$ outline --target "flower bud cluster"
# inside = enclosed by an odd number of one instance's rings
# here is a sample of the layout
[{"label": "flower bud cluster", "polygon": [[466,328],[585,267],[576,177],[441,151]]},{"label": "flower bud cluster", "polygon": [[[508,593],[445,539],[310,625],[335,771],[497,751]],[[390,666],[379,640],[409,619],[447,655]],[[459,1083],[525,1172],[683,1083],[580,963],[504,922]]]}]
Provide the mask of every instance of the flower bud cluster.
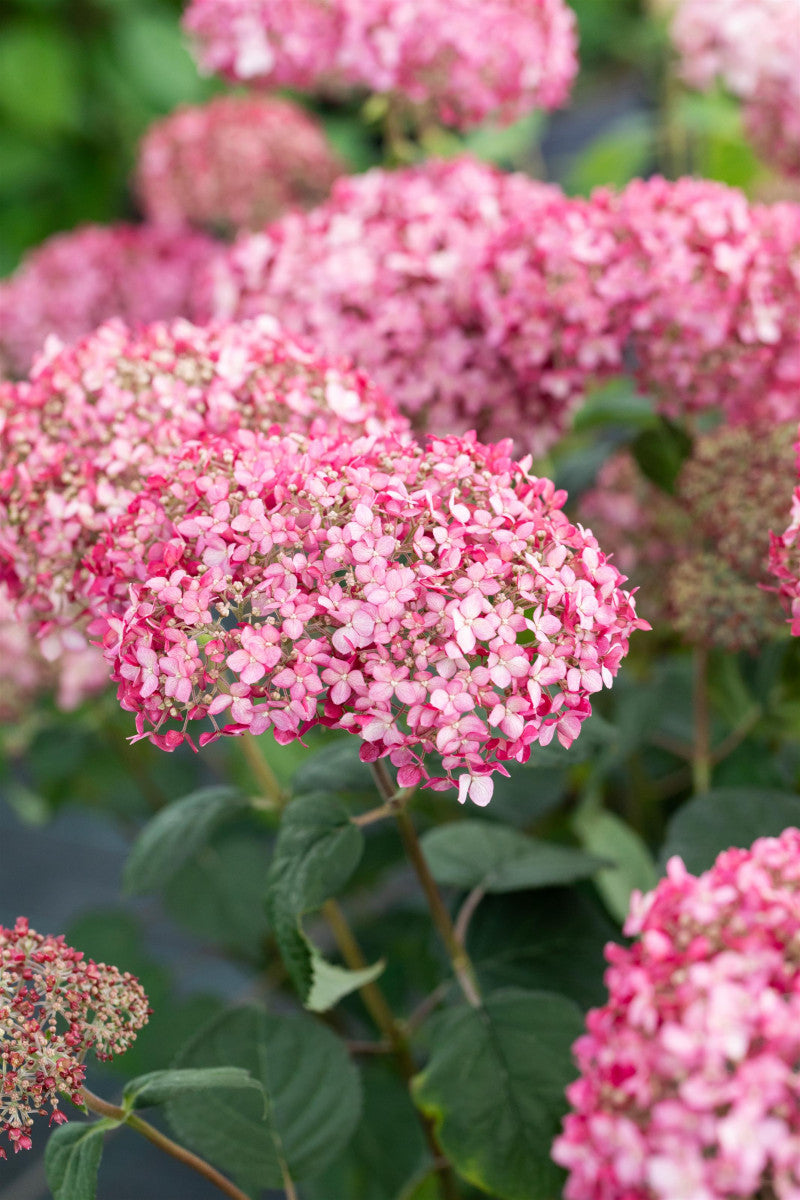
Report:
[{"label": "flower bud cluster", "polygon": [[76,606],[85,602],[80,561],[110,520],[125,509],[144,480],[184,440],[241,429],[301,431],[312,438],[336,428],[354,436],[407,428],[390,403],[362,374],[318,357],[283,334],[270,317],[238,325],[211,325],[202,329],[183,321],[153,325],[135,333],[119,322],[110,322],[82,341],[39,363],[29,384],[0,385],[0,566],[14,593],[29,601],[40,619],[74,619]]},{"label": "flower bud cluster", "polygon": [[344,167],[326,140],[322,127],[297,104],[275,97],[255,94],[218,96],[203,106],[185,106],[152,125],[141,142],[137,170],[137,188],[147,218],[156,224],[177,227],[190,224],[225,233],[245,228],[259,228],[292,207],[309,208],[323,200]]},{"label": "flower bud cluster", "polygon": [[52,237],[30,253],[12,277],[0,283],[0,376],[25,377],[50,336],[70,344],[114,316],[132,323],[146,323],[188,315],[200,271],[214,252],[214,243],[200,233],[171,231],[147,226],[117,225],[108,227],[87,226]]},{"label": "flower bud cluster", "polygon": [[198,317],[239,318],[267,311],[329,352],[341,350],[371,374],[421,430],[444,434],[474,430],[486,441],[513,435],[519,449],[542,453],[564,432],[589,383],[620,368],[626,330],[615,281],[619,248],[608,212],[599,204],[565,197],[559,189],[464,158],[396,171],[377,170],[337,182],[328,201],[309,214],[290,214],[260,234],[244,235],[214,262],[199,302]]},{"label": "flower bud cluster", "polygon": [[167,750],[191,740],[196,721],[201,746],[224,734],[272,732],[281,743],[295,740],[317,722],[361,737],[363,761],[390,757],[402,787],[427,778],[436,788],[458,785],[461,798],[487,804],[492,792],[491,774],[509,760],[526,761],[534,743],[570,745],[590,711],[591,695],[611,684],[634,628],[644,627],[616,569],[607,562],[592,536],[569,522],[560,509],[566,496],[510,458],[510,442],[484,447],[473,436],[430,440],[427,447],[389,437],[360,441],[253,436],[204,440],[185,446],[113,524],[92,555],[98,621],[123,708],[135,712],[138,733]]},{"label": "flower bud cluster", "polygon": [[678,477],[674,496],[661,490],[642,475],[629,451],[619,452],[604,464],[594,489],[581,498],[580,514],[619,564],[641,588],[639,599],[645,617],[670,623],[687,643],[753,651],[782,632],[781,610],[768,584],[769,530],[782,528],[789,512],[790,488],[779,483],[791,475],[793,426],[722,426],[698,438]]},{"label": "flower bud cluster", "polygon": [[672,37],[680,56],[683,77],[690,86],[706,90],[718,77],[732,94],[743,100],[745,124],[756,145],[765,158],[789,175],[800,175],[800,73],[798,69],[798,40],[800,28],[800,0],[681,0],[672,27]]},{"label": "flower bud cluster", "polygon": [[726,1200],[760,1197],[795,1200],[800,1184],[800,830],[788,829],[778,838],[761,838],[749,849],[728,849],[699,878],[688,873],[679,857],[669,860],[666,878],[647,896],[634,895],[625,933],[636,939],[630,947],[607,946],[609,1002],[588,1014],[587,1031],[574,1045],[580,1076],[566,1091],[573,1108],[554,1147],[554,1159],[570,1171],[564,1200]]},{"label": "flower bud cluster", "polygon": [[0,1091],[0,1132],[4,1132],[15,1151],[31,1148],[30,1130],[35,1116],[50,1113],[51,1123],[63,1123],[66,1118],[59,1108],[60,1098],[64,1096],[82,1106],[81,1089],[85,1075],[84,1057],[90,1048],[99,1059],[107,1059],[128,1049],[150,1016],[146,996],[136,979],[112,966],[97,964],[65,944],[64,937],[43,936],[30,929],[26,918],[19,918],[13,928],[0,927],[0,1061],[3,1085]]},{"label": "flower bud cluster", "polygon": [[201,66],[236,80],[278,87],[325,90],[355,87],[401,96],[447,124],[466,129],[490,118],[508,123],[536,107],[553,108],[564,103],[577,69],[575,18],[563,0],[296,0],[281,4],[266,0],[192,0],[184,22],[195,42]]}]

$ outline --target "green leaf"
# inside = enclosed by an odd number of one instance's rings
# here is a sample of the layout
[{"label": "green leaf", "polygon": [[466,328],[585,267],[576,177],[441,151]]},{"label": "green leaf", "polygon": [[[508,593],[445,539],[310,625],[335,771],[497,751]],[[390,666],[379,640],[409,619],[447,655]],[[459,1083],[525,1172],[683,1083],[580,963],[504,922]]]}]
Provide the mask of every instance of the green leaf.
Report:
[{"label": "green leaf", "polygon": [[201,1069],[195,1068],[156,1071],[129,1081],[124,1088],[123,1097],[124,1105],[129,1109],[139,1109],[162,1104],[186,1092],[213,1091],[220,1089],[234,1089],[251,1088],[262,1092],[262,1085],[246,1070],[236,1067],[220,1066]]},{"label": "green leaf", "polygon": [[550,1147],[567,1107],[563,1089],[575,1076],[570,1046],[583,1029],[582,1014],[572,1002],[558,995],[511,989],[491,995],[480,1009],[461,1007],[448,1012],[437,1022],[435,1046],[427,1068],[412,1081],[412,1094],[420,1109],[434,1121],[443,1150],[463,1178],[501,1200],[553,1200],[565,1176],[550,1158]]},{"label": "green leaf", "polygon": [[652,400],[636,390],[632,381],[626,377],[619,377],[593,388],[588,394],[585,402],[574,416],[573,427],[576,432],[610,426],[622,426],[640,429],[653,426],[656,420]]},{"label": "green leaf", "polygon": [[0,110],[12,121],[36,134],[47,135],[76,129],[79,123],[80,79],[77,45],[63,30],[42,21],[10,21],[0,32]]},{"label": "green leaf", "polygon": [[646,893],[656,885],[658,876],[652,857],[641,837],[619,817],[601,808],[593,802],[582,807],[573,817],[573,828],[586,850],[612,861],[615,865],[599,871],[595,882],[611,913],[620,921],[624,921],[628,913],[631,892],[635,889]]},{"label": "green leaf", "polygon": [[164,886],[199,849],[207,844],[216,828],[226,820],[249,806],[249,799],[242,793],[228,787],[208,787],[193,793],[169,805],[158,813],[145,827],[135,841],[124,870],[124,884],[126,892],[133,895],[149,892]]},{"label": "green leaf", "polygon": [[694,798],[677,811],[669,823],[665,842],[659,857],[662,867],[672,855],[679,855],[690,872],[697,874],[710,868],[719,853],[733,846],[747,848],[759,837],[777,836],[787,827],[800,827],[800,795],[775,790],[750,788],[717,788]]},{"label": "green leaf", "polygon": [[201,100],[206,88],[189,53],[188,47],[178,24],[169,12],[147,11],[143,6],[120,13],[114,33],[113,45],[116,59],[127,81],[147,105],[158,112],[170,112],[177,104]]},{"label": "green leaf", "polygon": [[312,980],[310,989],[304,1000],[305,1007],[311,1011],[321,1013],[333,1007],[345,996],[378,978],[384,970],[384,961],[380,960],[372,965],[358,970],[343,968],[328,962],[308,938],[303,934],[303,938],[311,958],[311,966]]},{"label": "green leaf", "polygon": [[97,1175],[103,1151],[103,1137],[110,1130],[117,1127],[119,1123],[107,1118],[89,1124],[71,1123],[62,1125],[52,1132],[49,1138],[45,1154],[45,1167],[48,1184],[55,1200],[95,1200],[97,1189]]},{"label": "green leaf", "polygon": [[422,839],[423,850],[436,882],[469,890],[479,886],[489,893],[517,891],[569,883],[592,875],[609,862],[570,848],[536,840],[518,831],[477,819],[468,819],[433,828]]},{"label": "green leaf", "polygon": [[612,129],[595,140],[579,157],[568,173],[567,190],[571,192],[586,193],[599,186],[622,187],[634,177],[643,173],[652,158],[655,142],[652,118],[644,114],[635,114],[618,121]]},{"label": "green leaf", "polygon": [[359,757],[360,740],[349,734],[345,740],[339,739],[306,758],[292,779],[292,792],[297,795],[319,792],[329,794],[333,792],[339,795],[371,796],[377,803],[376,785],[368,764],[362,762]]},{"label": "green leaf", "polygon": [[662,416],[658,428],[649,428],[642,431],[631,445],[631,450],[642,473],[664,491],[673,494],[681,467],[691,451],[692,441],[688,434],[679,426]]},{"label": "green leaf", "polygon": [[475,912],[469,927],[467,947],[476,969],[480,986],[485,993],[507,987],[556,991],[569,997],[583,1008],[599,1005],[607,998],[603,982],[605,944],[619,938],[619,929],[611,921],[592,888],[585,884],[567,888],[544,889],[530,892],[487,897]]},{"label": "green leaf", "polygon": [[360,829],[351,822],[346,809],[338,800],[322,793],[312,793],[295,798],[284,812],[267,881],[267,914],[284,961],[304,1003],[318,1011],[367,981],[358,974],[327,965],[303,932],[300,920],[304,914],[316,910],[345,884],[360,860],[363,850],[363,836]]},{"label": "green leaf", "polygon": [[262,1098],[253,1091],[216,1089],[212,1092],[186,1093],[169,1100],[166,1113],[178,1139],[214,1162],[219,1168],[260,1189],[282,1187],[285,1169],[298,1181],[321,1172],[346,1146],[358,1122],[361,1106],[360,1080],[343,1044],[327,1029],[309,1017],[274,1015],[254,1007],[227,1012],[199,1031],[176,1057],[178,1068],[204,1068],[222,1065],[252,1071],[261,1083],[267,1099],[266,1117]]},{"label": "green leaf", "polygon": [[311,1200],[398,1200],[398,1193],[404,1195],[409,1180],[418,1178],[427,1157],[419,1120],[406,1087],[387,1062],[366,1060],[362,1069],[364,1092],[363,1114],[349,1146],[325,1172],[304,1186],[304,1196]]}]

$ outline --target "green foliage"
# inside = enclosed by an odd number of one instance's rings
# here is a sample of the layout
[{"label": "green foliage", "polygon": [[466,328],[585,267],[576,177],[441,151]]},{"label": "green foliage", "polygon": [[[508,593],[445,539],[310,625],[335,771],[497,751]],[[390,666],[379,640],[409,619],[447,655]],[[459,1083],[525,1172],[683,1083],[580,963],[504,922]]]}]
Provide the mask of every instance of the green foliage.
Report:
[{"label": "green foliage", "polygon": [[55,1200],[95,1200],[97,1192],[97,1177],[103,1151],[103,1137],[119,1123],[110,1119],[104,1119],[90,1124],[78,1123],[68,1123],[57,1128],[50,1134],[45,1155],[45,1166],[48,1184]]},{"label": "green foliage", "polygon": [[176,1056],[178,1068],[239,1067],[256,1075],[268,1100],[265,1115],[263,1098],[251,1090],[219,1088],[210,1093],[186,1093],[174,1096],[167,1104],[168,1118],[178,1138],[239,1180],[243,1189],[280,1187],[287,1176],[298,1181],[318,1174],[342,1152],[354,1132],[361,1110],[361,1083],[342,1043],[328,1030],[307,1016],[278,1016],[254,1007],[228,1011],[197,1032]]},{"label": "green foliage", "polygon": [[669,823],[665,842],[659,855],[662,865],[673,855],[680,856],[691,873],[698,874],[710,868],[718,854],[732,846],[748,848],[757,837],[777,836],[788,827],[800,827],[800,796],[774,790],[743,787],[739,788],[717,788],[693,799],[678,810]]},{"label": "green foliage", "polygon": [[610,860],[615,864],[598,872],[596,882],[599,890],[613,916],[622,922],[627,914],[632,890],[648,891],[657,883],[657,873],[648,849],[640,835],[619,817],[603,809],[592,801],[583,805],[573,818],[573,827],[586,850]]},{"label": "green foliage", "polygon": [[571,848],[538,841],[516,831],[484,821],[467,819],[440,826],[428,832],[422,840],[423,849],[431,870],[438,883],[468,889],[479,887],[488,893],[510,892],[569,883],[595,874],[606,861]]},{"label": "green foliage", "polygon": [[194,856],[209,840],[214,830],[238,811],[250,805],[248,798],[229,787],[213,787],[203,789],[172,803],[158,813],[137,838],[125,867],[124,884],[129,894],[136,895],[155,890],[166,885],[182,866]]},{"label": "green foliage", "polygon": [[221,1090],[255,1089],[262,1092],[262,1084],[244,1069],[230,1066],[193,1068],[157,1071],[135,1078],[126,1084],[123,1094],[123,1106],[129,1111],[160,1105],[188,1093],[207,1092]]},{"label": "green foliage", "polygon": [[551,1200],[564,1176],[550,1159],[549,1150],[566,1108],[564,1089],[575,1073],[570,1048],[583,1026],[580,1011],[566,998],[546,993],[511,989],[490,995],[480,1010],[463,1006],[448,1011],[437,1021],[435,1046],[428,1065],[414,1081],[412,1093],[421,1110],[434,1120],[442,1146],[461,1176],[499,1200]]},{"label": "green foliage", "polygon": [[631,447],[632,452],[642,473],[660,488],[669,493],[674,493],[678,474],[692,447],[691,438],[681,427],[664,417],[660,417],[658,427],[644,429],[634,441]]}]

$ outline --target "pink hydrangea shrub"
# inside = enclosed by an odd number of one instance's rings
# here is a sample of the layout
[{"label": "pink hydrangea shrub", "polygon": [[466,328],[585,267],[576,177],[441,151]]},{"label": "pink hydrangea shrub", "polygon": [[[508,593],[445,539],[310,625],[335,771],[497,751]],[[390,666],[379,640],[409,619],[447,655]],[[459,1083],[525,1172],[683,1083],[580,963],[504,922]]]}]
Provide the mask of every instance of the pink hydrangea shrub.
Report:
[{"label": "pink hydrangea shrub", "polygon": [[607,946],[609,1003],[587,1015],[587,1031],[573,1047],[581,1075],[566,1091],[572,1107],[552,1155],[569,1173],[564,1200],[796,1200],[800,1187],[800,968],[797,949],[800,920],[800,830],[788,829],[778,838],[762,838],[749,849],[728,849],[699,878],[689,874],[679,858],[670,859],[666,878],[648,896],[635,895],[624,933],[636,939],[631,947]]},{"label": "pink hydrangea shrub", "polygon": [[563,0],[297,0],[279,5],[267,0],[191,0],[184,22],[196,45],[201,66],[236,80],[280,87],[329,89],[353,86],[403,97],[449,125],[467,128],[490,118],[508,123],[536,107],[553,108],[564,103],[577,69],[575,18]]},{"label": "pink hydrangea shrub", "polygon": [[[509,760],[526,761],[535,742],[571,744],[591,709],[591,695],[612,683],[632,631],[642,626],[620,576],[588,533],[570,524],[560,509],[566,496],[509,457],[510,442],[484,447],[472,437],[431,440],[426,448],[390,437],[354,445],[341,439],[252,438],[249,444],[208,438],[186,446],[147,486],[96,547],[91,562],[106,609],[104,640],[123,708],[136,713],[137,733],[168,750],[198,735],[201,747],[221,735],[272,731],[280,742],[295,740],[317,722],[361,737],[363,761],[390,757],[402,787],[427,778],[435,787],[459,786],[459,798],[485,805],[492,794],[491,774]],[[441,774],[429,761],[441,755]]]},{"label": "pink hydrangea shrub", "polygon": [[746,126],[756,145],[765,158],[787,174],[800,176],[800,71],[797,66],[800,53],[800,0],[680,0],[672,26],[672,36],[680,57],[683,77],[690,86],[705,90],[718,78],[731,93],[743,100]]},{"label": "pink hydrangea shrub", "polygon": [[215,324],[203,329],[181,320],[132,331],[120,322],[110,322],[82,341],[39,363],[28,384],[0,386],[0,568],[14,595],[26,600],[40,620],[72,621],[85,601],[81,560],[111,518],[123,511],[143,482],[175,447],[188,439],[243,429],[298,431],[313,438],[336,429],[355,437],[408,428],[386,397],[364,375],[332,360],[323,359],[286,336],[270,317],[238,325]]},{"label": "pink hydrangea shrub", "polygon": [[[50,1115],[50,1123],[62,1124],[67,1119],[58,1106],[63,1096],[82,1107],[81,1089],[86,1071],[83,1059],[90,1048],[99,1059],[108,1059],[127,1050],[149,1017],[147,997],[136,979],[112,966],[94,962],[65,944],[64,937],[37,934],[21,916],[12,928],[0,927],[0,1058],[3,1086],[0,1090],[0,1128],[15,1151],[31,1148],[30,1128],[36,1115]],[[7,1157],[4,1149],[0,1148],[0,1158]]]},{"label": "pink hydrangea shrub", "polygon": [[298,105],[271,95],[222,95],[201,106],[185,106],[152,125],[141,142],[137,170],[137,188],[146,215],[153,223],[175,227],[190,224],[225,232],[246,228],[257,229],[292,207],[309,208],[323,200],[344,168],[327,141],[322,127]]},{"label": "pink hydrangea shrub", "polygon": [[267,311],[329,352],[344,351],[384,387],[421,432],[458,433],[474,428],[485,441],[511,436],[523,451],[544,452],[565,430],[590,381],[619,366],[626,328],[615,285],[620,248],[614,238],[608,213],[584,200],[569,200],[556,188],[464,158],[397,171],[375,170],[355,178],[339,179],[328,202],[308,214],[290,214],[261,233],[242,237],[213,263],[198,307],[198,317],[240,318]]},{"label": "pink hydrangea shrub", "polygon": [[[800,484],[793,491],[790,510],[787,514],[788,525],[781,534],[770,533],[769,569],[778,581],[778,591],[791,620],[791,633],[795,636],[800,635]],[[795,443],[796,459],[795,480],[800,472],[800,439]]]},{"label": "pink hydrangea shrub", "polygon": [[709,407],[721,407],[729,421],[745,423],[796,420],[800,414],[800,204],[750,205],[741,191],[713,182],[686,178],[671,182],[656,177],[647,181],[633,180],[613,202],[602,192],[595,198],[616,208],[620,244],[619,287],[629,295],[633,361],[641,387],[654,393],[661,410],[674,417]]},{"label": "pink hydrangea shrub", "polygon": [[171,231],[148,226],[118,225],[109,227],[87,226],[50,238],[28,255],[14,275],[0,283],[0,376],[25,377],[50,336],[64,343],[73,343],[110,318],[119,317],[134,325],[188,315],[200,272],[215,250],[215,244],[200,233]]}]

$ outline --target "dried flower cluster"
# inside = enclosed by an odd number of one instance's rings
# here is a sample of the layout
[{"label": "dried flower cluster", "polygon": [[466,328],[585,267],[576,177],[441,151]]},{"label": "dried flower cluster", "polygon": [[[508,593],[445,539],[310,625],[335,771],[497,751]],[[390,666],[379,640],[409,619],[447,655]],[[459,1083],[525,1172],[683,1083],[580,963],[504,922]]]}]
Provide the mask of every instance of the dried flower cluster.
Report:
[{"label": "dried flower cluster", "polygon": [[[779,534],[772,533],[769,560],[770,571],[778,580],[778,591],[789,615],[791,623],[791,633],[795,636],[800,635],[800,486],[796,486],[791,499],[791,505],[784,514],[784,520],[773,523],[772,529],[784,530]],[[794,478],[800,474],[800,440],[795,443],[796,456]]]},{"label": "dried flower cluster", "polygon": [[0,461],[0,567],[14,594],[27,599],[40,618],[75,619],[75,605],[86,604],[80,561],[111,518],[124,510],[147,476],[156,470],[167,454],[188,439],[245,428],[269,431],[275,425],[315,437],[336,428],[355,435],[407,428],[390,403],[363,375],[316,356],[285,336],[270,317],[239,325],[214,325],[201,329],[184,321],[154,325],[134,333],[120,322],[109,322],[87,338],[38,365],[29,383],[0,386]]},{"label": "dried flower cluster", "polygon": [[678,477],[674,496],[663,492],[640,473],[630,452],[623,451],[610,458],[601,470],[595,488],[581,499],[580,514],[621,568],[640,586],[639,603],[646,618],[669,622],[687,643],[753,650],[782,631],[781,607],[766,586],[768,579],[769,530],[783,528],[789,512],[790,484],[780,485],[791,477],[793,426],[721,427],[698,438]]},{"label": "dried flower cluster", "polygon": [[200,272],[214,250],[214,243],[200,233],[172,231],[145,226],[118,225],[109,227],[85,226],[69,233],[55,235],[29,254],[13,276],[0,283],[0,376],[25,377],[50,336],[69,344],[91,332],[101,323],[116,316],[135,325],[187,315]]},{"label": "dried flower cluster", "polygon": [[766,158],[789,175],[800,175],[800,72],[798,68],[798,51],[800,47],[800,0],[681,0],[672,27],[673,40],[680,55],[683,76],[691,86],[705,90],[719,77],[730,92],[744,101],[745,124],[756,145]]},{"label": "dried flower cluster", "polygon": [[190,224],[225,233],[246,228],[256,229],[294,207],[308,208],[322,201],[344,166],[329,146],[321,126],[297,104],[275,97],[255,94],[219,96],[202,106],[184,106],[150,127],[141,144],[137,169],[137,188],[147,218],[155,223],[174,227]]},{"label": "dried flower cluster", "polygon": [[263,233],[242,237],[213,263],[205,297],[199,300],[199,317],[237,318],[267,311],[329,352],[342,349],[382,385],[419,429],[444,434],[475,429],[485,441],[513,435],[519,448],[542,453],[563,433],[589,382],[620,366],[625,330],[615,286],[618,247],[607,212],[598,204],[565,198],[559,189],[464,158],[392,172],[377,169],[357,178],[338,180],[330,199],[312,213],[287,215]]},{"label": "dried flower cluster", "polygon": [[[472,437],[431,440],[427,448],[393,438],[351,441],[277,437],[202,441],[184,447],[113,525],[92,556],[98,594],[106,597],[105,643],[123,707],[137,714],[137,731],[168,750],[189,739],[191,723],[203,721],[200,746],[221,735],[272,731],[281,743],[296,739],[317,722],[359,735],[365,762],[389,755],[402,787],[427,778],[436,787],[459,786],[460,798],[487,804],[492,792],[491,774],[509,760],[526,761],[534,742],[571,744],[589,712],[591,695],[612,682],[633,630],[642,627],[619,573],[605,559],[593,537],[569,522],[560,510],[566,495],[509,458],[510,442],[484,447]],[[129,605],[119,617],[119,598],[127,593]],[[441,774],[430,761],[441,756]]]},{"label": "dried flower cluster", "polygon": [[296,0],[283,4],[265,0],[192,0],[184,24],[194,38],[202,67],[236,80],[301,89],[352,86],[400,96],[424,108],[445,124],[466,128],[492,118],[508,122],[536,107],[553,108],[564,103],[577,68],[574,15],[562,0]]},{"label": "dried flower cluster", "polygon": [[81,1087],[85,1076],[84,1057],[90,1048],[102,1060],[126,1051],[149,1018],[148,1000],[136,979],[112,966],[97,964],[65,944],[64,937],[43,936],[30,929],[26,918],[19,918],[13,928],[0,927],[0,1060],[3,1086],[0,1090],[0,1132],[4,1132],[15,1151],[31,1148],[30,1130],[35,1116],[50,1113],[51,1122],[62,1123],[67,1119],[58,1107],[62,1095],[82,1106]]},{"label": "dried flower cluster", "polygon": [[688,874],[680,858],[669,860],[667,876],[649,896],[635,896],[624,933],[637,939],[631,947],[607,946],[609,1002],[587,1016],[587,1033],[574,1045],[581,1076],[567,1091],[573,1109],[554,1148],[554,1158],[571,1172],[564,1193],[566,1200],[722,1200],[771,1196],[778,1200],[795,1200],[800,1190],[800,962],[797,945],[800,920],[800,831],[788,828],[780,837],[759,839],[749,850],[729,849],[699,878]]},{"label": "dried flower cluster", "polygon": [[674,416],[709,407],[721,407],[730,422],[785,421],[800,415],[800,204],[750,205],[741,191],[717,183],[687,178],[672,182],[658,178],[631,182],[611,204],[620,244],[619,270],[625,277],[630,299],[631,349],[640,387],[654,394],[662,411]]}]

